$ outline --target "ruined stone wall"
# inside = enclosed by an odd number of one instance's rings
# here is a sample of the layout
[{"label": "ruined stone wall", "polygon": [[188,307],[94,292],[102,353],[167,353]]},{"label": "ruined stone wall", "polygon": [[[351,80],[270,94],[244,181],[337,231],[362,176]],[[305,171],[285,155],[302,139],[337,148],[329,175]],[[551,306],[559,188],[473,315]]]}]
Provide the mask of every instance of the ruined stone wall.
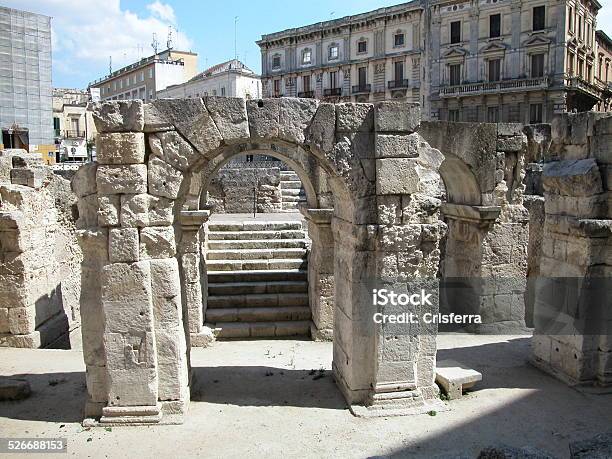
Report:
[{"label": "ruined stone wall", "polygon": [[612,385],[612,301],[610,282],[612,275],[612,118],[608,114],[588,113],[561,115],[552,122],[552,144],[546,157],[542,176],[543,180],[545,216],[540,272],[535,301],[535,334],[533,340],[533,360],[538,366],[564,380],[573,384],[595,383],[606,386]]},{"label": "ruined stone wall", "polygon": [[74,334],[70,335],[80,324],[79,298],[80,294],[80,264],[82,256],[75,238],[74,215],[73,208],[76,197],[71,193],[69,182],[53,174],[49,168],[41,163],[39,155],[30,155],[24,151],[4,150],[0,155],[0,345],[16,347],[75,347]]},{"label": "ruined stone wall", "polygon": [[[256,200],[256,212],[261,213],[272,213],[282,211],[282,199],[280,183],[281,181],[280,168],[275,167],[267,168],[221,168],[211,181],[208,191],[208,203],[214,205],[216,213],[252,213],[254,209],[254,200]],[[258,187],[255,195],[254,187]]]}]

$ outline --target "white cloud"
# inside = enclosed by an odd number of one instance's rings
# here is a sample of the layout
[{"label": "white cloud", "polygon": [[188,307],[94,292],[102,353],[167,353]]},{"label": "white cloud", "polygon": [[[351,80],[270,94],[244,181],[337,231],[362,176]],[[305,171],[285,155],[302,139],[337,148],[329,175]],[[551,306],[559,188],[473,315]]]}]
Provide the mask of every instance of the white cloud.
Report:
[{"label": "white cloud", "polygon": [[[76,75],[88,74],[91,79],[99,78],[108,72],[109,57],[112,57],[113,70],[142,57],[154,54],[151,46],[153,33],[156,34],[160,50],[165,49],[169,26],[176,26],[176,18],[173,8],[169,5],[156,0],[146,6],[147,13],[139,15],[122,7],[119,0],[2,0],[3,5],[14,8],[52,16],[53,49],[54,69],[63,74],[72,67]],[[172,30],[174,49],[190,50],[194,44],[185,34]]]},{"label": "white cloud", "polygon": [[147,9],[154,15],[163,21],[166,21],[175,25],[176,21],[174,10],[171,5],[163,3],[157,0],[152,3],[147,5]]}]

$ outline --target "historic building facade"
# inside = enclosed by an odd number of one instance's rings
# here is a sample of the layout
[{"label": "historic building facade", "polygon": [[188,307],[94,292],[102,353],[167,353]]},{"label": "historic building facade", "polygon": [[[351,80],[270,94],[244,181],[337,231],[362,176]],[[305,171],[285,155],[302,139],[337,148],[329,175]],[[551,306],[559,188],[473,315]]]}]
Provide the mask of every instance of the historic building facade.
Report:
[{"label": "historic building facade", "polygon": [[612,39],[604,32],[599,29],[596,33],[597,51],[597,71],[596,82],[602,89],[602,97],[597,107],[597,111],[612,111]]},{"label": "historic building facade", "polygon": [[313,97],[334,100],[371,101],[396,98],[422,104],[424,115],[432,119],[477,122],[510,122],[537,123],[550,121],[555,113],[589,110],[601,101],[604,89],[597,79],[596,15],[601,6],[596,0],[419,0],[366,13],[266,35],[258,42],[262,55],[262,80],[264,96],[290,96]]}]

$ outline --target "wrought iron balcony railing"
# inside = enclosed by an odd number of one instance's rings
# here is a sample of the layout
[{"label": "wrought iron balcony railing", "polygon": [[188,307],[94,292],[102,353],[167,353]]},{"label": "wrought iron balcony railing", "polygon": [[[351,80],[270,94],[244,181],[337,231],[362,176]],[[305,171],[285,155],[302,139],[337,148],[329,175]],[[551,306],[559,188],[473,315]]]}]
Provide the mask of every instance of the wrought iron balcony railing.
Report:
[{"label": "wrought iron balcony railing", "polygon": [[329,89],[324,89],[323,94],[326,98],[327,97],[341,96],[342,92],[341,88],[327,88]]},{"label": "wrought iron balcony railing", "polygon": [[371,84],[365,84],[361,85],[356,85],[352,86],[352,94],[356,94],[369,93],[371,92]]},{"label": "wrought iron balcony railing", "polygon": [[528,78],[505,80],[494,82],[464,83],[465,84],[444,87],[440,89],[440,97],[453,97],[468,96],[492,93],[520,91],[526,91],[542,89],[549,87],[550,83],[548,77],[539,77],[537,78]]},{"label": "wrought iron balcony railing", "polygon": [[65,130],[64,132],[63,130],[64,137],[70,139],[75,139],[84,138],[85,136],[85,131],[75,130]]},{"label": "wrought iron balcony railing", "polygon": [[298,97],[303,98],[314,98],[315,93],[313,92],[315,91],[301,91],[303,92],[298,92]]},{"label": "wrought iron balcony railing", "polygon": [[407,88],[409,85],[409,80],[407,79],[402,79],[398,80],[388,81],[388,89],[398,89]]}]

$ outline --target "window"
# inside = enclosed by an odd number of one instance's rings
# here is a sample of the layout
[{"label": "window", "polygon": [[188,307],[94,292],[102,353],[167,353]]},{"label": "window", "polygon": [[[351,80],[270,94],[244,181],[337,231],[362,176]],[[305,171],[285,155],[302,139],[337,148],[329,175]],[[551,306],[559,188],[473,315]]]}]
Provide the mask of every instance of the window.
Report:
[{"label": "window", "polygon": [[571,32],[574,32],[574,12],[572,7],[570,5],[569,9],[568,18],[569,24],[568,22],[568,27]]},{"label": "window", "polygon": [[579,16],[578,19],[578,36],[581,40],[582,38],[582,16]]},{"label": "window", "polygon": [[107,94],[111,92],[111,88],[110,83],[107,87],[106,94],[107,92]]},{"label": "window", "polygon": [[544,77],[544,54],[535,54],[531,56],[531,77],[535,78]]},{"label": "window", "polygon": [[361,67],[359,68],[358,69],[358,84],[360,88],[362,88],[366,86],[367,82],[367,68],[365,67]]},{"label": "window", "polygon": [[337,71],[335,71],[329,73],[329,88],[331,89],[333,89],[337,88]]},{"label": "window", "polygon": [[339,54],[339,50],[338,45],[331,45],[329,48],[329,52],[328,56],[330,60],[333,60],[338,58]]},{"label": "window", "polygon": [[450,42],[451,44],[458,43],[461,41],[461,21],[455,21],[450,24],[451,28],[450,33]]},{"label": "window", "polygon": [[222,87],[221,90],[221,96],[225,96],[226,94],[226,92],[225,87]]},{"label": "window", "polygon": [[448,121],[451,122],[459,122],[459,110],[455,110],[449,110],[448,113]]},{"label": "window", "polygon": [[132,84],[136,84],[136,76],[134,73],[132,76]]},{"label": "window", "polygon": [[579,58],[578,61],[578,76],[582,78],[584,78],[584,60]]},{"label": "window", "polygon": [[141,71],[140,74],[140,81],[143,82],[144,80],[144,71]]},{"label": "window", "polygon": [[395,81],[397,82],[401,82],[404,78],[404,66],[403,62],[395,62],[394,65],[394,71]]},{"label": "window", "polygon": [[394,35],[394,45],[395,47],[399,47],[404,46],[404,34],[402,33],[398,33]]},{"label": "window", "polygon": [[56,130],[56,131],[60,129],[60,119],[57,117],[55,117],[53,118],[54,130]]},{"label": "window", "polygon": [[303,75],[302,78],[303,91],[306,92],[310,91],[311,87],[311,84],[310,75]]},{"label": "window", "polygon": [[117,87],[116,81],[114,81],[113,84],[113,91],[116,91]]},{"label": "window", "polygon": [[275,97],[276,96],[280,95],[280,80],[276,79],[278,80],[274,80],[273,88],[274,92]]},{"label": "window", "polygon": [[129,86],[129,77],[126,77],[125,79],[124,86],[127,87]]},{"label": "window", "polygon": [[499,59],[493,59],[495,60],[490,60],[488,64],[488,73],[489,81],[492,82],[496,82],[500,81],[501,77],[501,60]]},{"label": "window", "polygon": [[281,67],[281,57],[278,55],[274,56],[273,55],[272,63],[272,67],[273,69],[277,69]]},{"label": "window", "polygon": [[501,14],[495,14],[490,16],[490,38],[500,37],[501,35]]},{"label": "window", "polygon": [[153,78],[153,68],[150,68],[148,71],[148,76],[149,78]]},{"label": "window", "polygon": [[449,84],[452,86],[461,84],[461,65],[459,64],[452,64],[454,65],[449,65]]},{"label": "window", "polygon": [[305,64],[310,64],[311,62],[311,51],[310,49],[306,49],[302,51],[302,63]]},{"label": "window", "polygon": [[574,54],[570,52],[568,52],[568,73],[573,76],[574,74]]},{"label": "window", "polygon": [[531,104],[530,107],[530,124],[533,124],[542,123],[543,116],[543,105],[541,104]]},{"label": "window", "polygon": [[536,31],[545,29],[545,6],[538,6],[533,8],[533,30]]},{"label": "window", "polygon": [[493,107],[488,107],[487,110],[487,122],[492,123],[498,123],[499,121],[499,107],[495,106]]},{"label": "window", "polygon": [[358,53],[366,53],[367,51],[367,44],[366,40],[362,40],[358,42]]},{"label": "window", "polygon": [[216,89],[212,91],[212,95],[215,96],[217,95],[217,93]]}]

